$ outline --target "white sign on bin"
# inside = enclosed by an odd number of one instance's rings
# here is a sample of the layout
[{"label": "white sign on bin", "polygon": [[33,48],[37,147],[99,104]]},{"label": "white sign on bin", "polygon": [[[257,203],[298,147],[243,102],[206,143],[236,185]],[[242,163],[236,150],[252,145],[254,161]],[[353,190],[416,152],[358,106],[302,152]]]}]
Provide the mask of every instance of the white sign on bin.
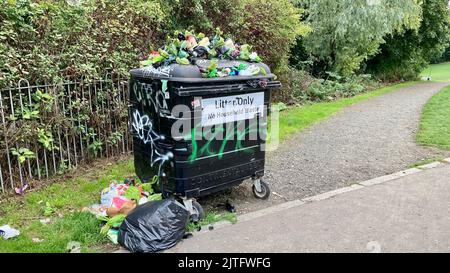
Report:
[{"label": "white sign on bin", "polygon": [[257,93],[254,93],[212,98],[204,99],[202,101],[202,127],[209,126],[254,118],[258,113],[262,118],[264,114],[264,92]]}]

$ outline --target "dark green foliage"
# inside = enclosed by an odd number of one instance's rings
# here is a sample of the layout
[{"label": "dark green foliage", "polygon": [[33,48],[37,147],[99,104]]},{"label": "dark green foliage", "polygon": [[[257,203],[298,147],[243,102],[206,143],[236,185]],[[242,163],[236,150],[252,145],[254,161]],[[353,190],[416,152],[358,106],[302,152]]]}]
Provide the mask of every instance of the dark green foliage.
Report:
[{"label": "dark green foliage", "polygon": [[286,70],[289,56],[290,47],[294,44],[296,37],[307,34],[310,29],[300,22],[300,16],[301,10],[295,8],[289,0],[232,0],[228,1],[210,0],[181,0],[179,5],[173,8],[177,19],[176,26],[179,28],[192,28],[198,32],[203,32],[209,35],[213,33],[215,28],[219,27],[224,33],[233,37],[235,41],[252,45],[254,50],[260,54],[264,62],[270,65],[277,72]]},{"label": "dark green foliage", "polygon": [[450,61],[450,47],[448,47],[444,53],[442,58],[442,62],[443,61],[447,62]]},{"label": "dark green foliage", "polygon": [[382,79],[390,81],[415,79],[426,66],[434,60],[439,59],[445,49],[448,45],[448,28],[449,24],[448,17],[448,0],[425,0],[422,5],[423,15],[423,19],[420,27],[418,31],[406,30],[386,38],[386,43],[382,46],[379,54],[367,62],[367,72],[375,74]]},{"label": "dark green foliage", "polygon": [[[434,60],[432,60],[432,63],[449,62],[450,62],[450,47],[447,47],[445,51],[444,52],[441,57]],[[450,43],[450,38],[449,41]]]},{"label": "dark green foliage", "polygon": [[171,4],[174,16],[172,17],[171,24],[172,28],[176,29],[195,28],[196,31],[210,34],[218,27],[225,33],[232,33],[239,28],[244,18],[243,9],[245,1],[235,0],[222,1],[220,0],[178,0]]},{"label": "dark green foliage", "polygon": [[297,69],[303,70],[307,70],[307,71],[311,70],[313,66],[313,62],[310,60],[310,56],[304,44],[304,40],[300,37],[298,37],[295,44],[294,45],[291,49],[291,51],[289,59],[289,64],[293,67]]},{"label": "dark green foliage", "polygon": [[294,68],[291,68],[281,76],[281,80],[286,83],[281,91],[277,93],[275,99],[286,102],[289,104],[302,104],[312,102],[333,101],[342,98],[348,98],[373,89],[379,86],[378,82],[372,79],[371,75],[355,75],[344,77],[332,72],[326,72],[326,77],[323,79],[316,79],[307,72],[303,70],[298,70]]},{"label": "dark green foliage", "polygon": [[0,5],[0,87],[15,84],[19,78],[26,78],[32,83],[48,81],[52,82],[67,77],[103,77],[108,71],[123,75],[132,67],[138,64],[139,57],[148,51],[149,46],[158,41],[161,36],[162,22],[166,16],[159,1],[132,1],[118,0],[84,1],[78,6],[70,6],[64,1],[41,1],[21,0],[11,1],[1,0]]}]

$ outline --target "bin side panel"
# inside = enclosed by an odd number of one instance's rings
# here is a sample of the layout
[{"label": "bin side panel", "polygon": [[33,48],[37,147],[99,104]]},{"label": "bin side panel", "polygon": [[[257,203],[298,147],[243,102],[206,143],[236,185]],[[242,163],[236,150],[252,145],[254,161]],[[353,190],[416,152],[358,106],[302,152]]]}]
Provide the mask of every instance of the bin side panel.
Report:
[{"label": "bin side panel", "polygon": [[161,81],[141,80],[137,81],[132,78],[130,82],[130,105],[129,112],[131,133],[133,136],[133,144],[134,158],[136,173],[143,182],[149,182],[155,175],[159,177],[164,176],[164,165],[170,163],[173,158],[173,153],[171,152],[170,137],[161,132],[161,119],[167,116],[170,112],[168,108],[168,103],[162,91],[162,86]]}]

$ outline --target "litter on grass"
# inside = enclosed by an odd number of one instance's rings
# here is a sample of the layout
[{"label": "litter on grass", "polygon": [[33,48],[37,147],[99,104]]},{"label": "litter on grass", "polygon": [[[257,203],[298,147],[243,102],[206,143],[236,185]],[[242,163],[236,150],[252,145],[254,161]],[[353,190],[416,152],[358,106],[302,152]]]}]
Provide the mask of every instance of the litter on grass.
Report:
[{"label": "litter on grass", "polygon": [[23,187],[17,188],[15,188],[15,190],[16,194],[20,195],[24,195],[26,189],[28,189],[29,185],[27,182]]},{"label": "litter on grass", "polygon": [[35,243],[40,243],[44,241],[43,239],[37,238],[32,238],[32,241]]},{"label": "litter on grass", "polygon": [[115,229],[109,229],[107,235],[108,238],[112,243],[117,245],[118,244],[118,240],[119,230]]},{"label": "litter on grass", "polygon": [[45,219],[41,219],[39,220],[41,224],[45,225],[50,223],[51,221],[51,219],[49,218],[43,218]]},{"label": "litter on grass", "polygon": [[115,244],[117,244],[118,229],[127,215],[131,213],[138,205],[142,205],[148,202],[153,201],[161,200],[163,195],[154,193],[151,185],[157,181],[155,180],[150,183],[140,184],[136,183],[134,179],[130,178],[126,178],[123,183],[119,183],[116,181],[111,181],[109,186],[101,191],[100,198],[100,204],[94,204],[88,207],[83,208],[82,211],[89,212],[105,223],[100,232]]},{"label": "litter on grass", "polygon": [[16,229],[12,228],[8,225],[4,225],[0,227],[0,237],[6,240],[13,238],[20,235],[20,231]]},{"label": "litter on grass", "polygon": [[81,253],[81,245],[80,243],[75,241],[72,241],[68,243],[66,247],[67,252],[72,253]]}]

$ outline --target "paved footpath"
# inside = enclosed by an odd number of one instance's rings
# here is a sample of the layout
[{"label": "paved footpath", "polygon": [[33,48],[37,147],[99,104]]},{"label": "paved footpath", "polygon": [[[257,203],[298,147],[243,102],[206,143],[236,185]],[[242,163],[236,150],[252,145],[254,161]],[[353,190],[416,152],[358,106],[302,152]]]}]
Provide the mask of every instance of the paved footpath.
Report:
[{"label": "paved footpath", "polygon": [[445,163],[435,164],[419,169],[414,169],[360,183],[346,188],[312,197],[286,203],[270,208],[241,216],[235,225],[227,224],[210,231],[202,231],[192,238],[182,242],[168,252],[450,252],[450,159]]}]

